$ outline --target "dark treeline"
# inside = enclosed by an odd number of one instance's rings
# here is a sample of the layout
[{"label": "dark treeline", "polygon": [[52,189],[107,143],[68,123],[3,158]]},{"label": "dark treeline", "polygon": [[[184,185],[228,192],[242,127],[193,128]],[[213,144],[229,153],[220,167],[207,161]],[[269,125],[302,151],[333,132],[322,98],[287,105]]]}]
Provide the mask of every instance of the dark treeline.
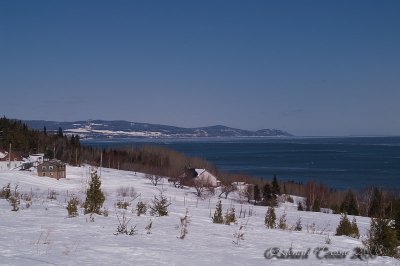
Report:
[{"label": "dark treeline", "polygon": [[304,184],[293,182],[278,182],[280,191],[277,191],[277,184],[271,181],[255,178],[241,174],[236,174],[221,172],[208,161],[198,158],[189,157],[183,154],[166,148],[155,146],[128,147],[116,149],[100,149],[81,145],[78,135],[67,136],[63,133],[61,127],[56,133],[48,133],[44,127],[42,131],[30,129],[20,121],[8,119],[4,117],[0,119],[0,147],[8,151],[11,142],[13,151],[26,155],[37,153],[44,153],[47,158],[55,158],[72,165],[88,164],[98,166],[133,171],[169,177],[173,179],[179,177],[187,167],[204,168],[219,177],[223,186],[227,186],[234,182],[240,181],[251,184],[245,193],[247,200],[261,203],[274,194],[287,194],[299,196],[306,198],[305,202],[299,206],[299,210],[319,211],[323,208],[328,208],[337,213],[345,212],[351,215],[359,215],[375,217],[380,216],[394,218],[397,214],[400,218],[400,201],[397,193],[383,190],[374,187],[366,188],[361,191],[338,191],[313,181]]},{"label": "dark treeline", "polygon": [[73,165],[89,164],[96,166],[100,166],[112,168],[146,173],[171,177],[175,177],[183,173],[185,167],[205,168],[214,173],[218,170],[210,163],[202,159],[185,156],[184,154],[164,148],[153,146],[134,147],[115,149],[100,149],[87,146],[82,146],[78,135],[74,135],[68,136],[63,133],[61,128],[54,134],[47,133],[46,128],[41,131],[30,129],[20,121],[8,119],[4,117],[0,119],[0,147],[8,151],[11,142],[13,151],[17,151],[23,155],[27,155],[37,153],[44,153],[46,157],[50,159],[54,158]]}]

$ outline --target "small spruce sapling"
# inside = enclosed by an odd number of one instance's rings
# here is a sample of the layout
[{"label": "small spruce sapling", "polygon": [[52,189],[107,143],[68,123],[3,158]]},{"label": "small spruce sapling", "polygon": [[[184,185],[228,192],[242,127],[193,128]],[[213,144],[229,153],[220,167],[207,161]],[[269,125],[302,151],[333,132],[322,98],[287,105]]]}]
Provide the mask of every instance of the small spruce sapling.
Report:
[{"label": "small spruce sapling", "polygon": [[74,217],[78,216],[78,210],[77,205],[78,207],[79,202],[78,198],[74,196],[72,196],[69,200],[66,208],[68,212],[68,217]]},{"label": "small spruce sapling", "polygon": [[235,223],[236,222],[235,209],[234,207],[231,207],[229,211],[225,216],[225,224],[230,225],[231,223]]},{"label": "small spruce sapling", "polygon": [[137,216],[139,216],[143,214],[144,215],[146,214],[147,210],[147,205],[141,201],[140,200],[137,204],[136,210],[137,212]]},{"label": "small spruce sapling", "polygon": [[304,209],[302,204],[299,200],[297,210],[300,211],[304,211]]},{"label": "small spruce sapling", "polygon": [[344,214],[342,214],[341,217],[339,224],[336,230],[336,235],[341,236],[339,235],[344,235],[349,236],[354,238],[358,238],[359,236],[359,232],[356,221],[355,216],[351,224],[346,213]]},{"label": "small spruce sapling", "polygon": [[213,218],[213,223],[221,224],[223,223],[222,206],[221,200],[219,200],[216,206],[216,208]]},{"label": "small spruce sapling", "polygon": [[275,224],[276,218],[274,207],[269,207],[266,214],[265,219],[265,226],[270,229],[275,228]]},{"label": "small spruce sapling", "polygon": [[294,226],[294,231],[302,231],[302,228],[301,217],[297,217],[299,218],[297,219],[295,227]]},{"label": "small spruce sapling", "polygon": [[279,229],[284,230],[286,230],[287,227],[286,222],[286,213],[284,212],[281,216],[279,220],[279,221],[278,225]]},{"label": "small spruce sapling", "polygon": [[158,196],[154,196],[153,204],[154,205],[150,206],[150,215],[155,216],[168,216],[168,206],[172,203],[169,203],[167,198],[164,196],[162,192],[159,193],[161,194],[157,197]]},{"label": "small spruce sapling", "polygon": [[91,179],[89,184],[89,188],[87,191],[86,199],[83,205],[85,214],[90,213],[102,214],[101,213],[101,207],[102,207],[105,200],[105,197],[101,189],[101,184],[100,177],[98,176],[96,171],[94,171],[91,175]]}]

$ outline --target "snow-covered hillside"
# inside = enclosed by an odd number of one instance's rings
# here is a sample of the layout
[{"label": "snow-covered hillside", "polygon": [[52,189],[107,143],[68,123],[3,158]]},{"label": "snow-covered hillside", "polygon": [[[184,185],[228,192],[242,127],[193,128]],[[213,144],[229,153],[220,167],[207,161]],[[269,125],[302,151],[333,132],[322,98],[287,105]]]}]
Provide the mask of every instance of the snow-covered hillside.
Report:
[{"label": "snow-covered hillside", "polygon": [[[66,201],[73,193],[84,200],[85,185],[89,178],[89,166],[83,167],[67,167],[67,178],[58,180],[37,176],[32,172],[12,171],[0,172],[0,187],[10,182],[13,188],[16,184],[20,193],[33,194],[32,204],[28,209],[22,199],[20,211],[11,211],[11,205],[4,199],[0,199],[0,265],[44,265],[48,264],[67,265],[322,265],[400,265],[397,260],[387,257],[379,257],[365,261],[350,258],[354,248],[362,246],[361,240],[348,237],[335,237],[334,233],[340,218],[340,215],[296,211],[296,203],[285,203],[276,209],[277,219],[286,211],[288,227],[294,225],[300,216],[302,221],[303,231],[266,229],[263,223],[267,207],[239,204],[237,194],[230,194],[228,198],[222,200],[224,211],[233,205],[239,218],[239,211],[253,209],[253,215],[238,219],[238,224],[227,225],[213,224],[210,217],[214,212],[218,198],[214,196],[199,200],[192,189],[176,189],[165,180],[156,187],[144,178],[144,174],[107,169],[102,169],[101,174],[102,188],[106,195],[105,207],[110,212],[107,217],[96,215],[93,221],[79,209],[79,216],[67,219]],[[131,205],[126,212],[132,226],[136,225],[138,235],[114,235],[118,226],[117,213],[121,216],[123,211],[114,207],[118,199],[117,190],[121,187],[133,187],[140,195]],[[169,216],[153,217],[148,214],[138,217],[133,210],[139,200],[149,203],[161,188],[170,201]],[[292,247],[294,251],[306,251],[312,249],[307,259],[267,259],[263,256],[266,250],[275,247],[287,250]],[[328,247],[330,251],[350,252],[345,259],[318,259],[312,250],[319,247]],[[180,219],[188,209],[191,222],[188,227],[188,234],[184,240],[178,238]],[[233,243],[233,235],[238,231],[241,224],[246,224],[244,239],[237,245]],[[357,217],[360,234],[365,235],[369,225],[369,218]],[[151,234],[147,234],[145,228],[151,219],[153,223]],[[56,191],[56,199],[47,199],[51,191]],[[325,244],[328,233],[332,244]],[[321,257],[327,252],[321,252]]]},{"label": "snow-covered hillside", "polygon": [[41,130],[45,127],[50,132],[56,132],[61,127],[65,134],[78,134],[82,138],[130,138],[135,137],[158,138],[186,138],[209,137],[283,137],[292,136],[289,133],[278,129],[264,129],[255,131],[233,128],[221,125],[209,126],[205,127],[187,128],[172,126],[119,120],[113,121],[97,120],[66,122],[35,120],[25,120],[24,122],[31,128]]}]

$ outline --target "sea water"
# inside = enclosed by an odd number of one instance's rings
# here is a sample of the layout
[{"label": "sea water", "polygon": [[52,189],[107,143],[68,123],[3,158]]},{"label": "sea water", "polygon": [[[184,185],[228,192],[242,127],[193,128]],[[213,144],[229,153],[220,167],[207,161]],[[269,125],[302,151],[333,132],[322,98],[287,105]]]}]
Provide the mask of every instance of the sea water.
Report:
[{"label": "sea water", "polygon": [[193,139],[108,139],[84,140],[83,144],[104,148],[128,146],[155,145],[166,147],[189,155],[203,158],[211,162],[221,170],[250,175],[260,178],[270,179],[276,174],[279,180],[290,180],[305,183],[309,180],[314,180],[340,190],[351,188],[359,190],[368,186],[376,186],[400,191],[400,137],[328,137],[322,138],[310,137],[308,138],[227,138],[211,139],[207,138]]}]

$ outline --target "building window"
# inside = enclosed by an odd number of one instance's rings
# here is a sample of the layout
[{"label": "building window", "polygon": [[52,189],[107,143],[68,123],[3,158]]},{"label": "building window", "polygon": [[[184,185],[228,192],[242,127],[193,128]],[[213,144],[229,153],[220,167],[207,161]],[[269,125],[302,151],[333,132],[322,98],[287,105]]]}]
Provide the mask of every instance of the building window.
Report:
[{"label": "building window", "polygon": [[44,166],[42,166],[42,170],[46,170],[46,167]]},{"label": "building window", "polygon": [[53,170],[53,166],[49,166],[49,170]]}]

